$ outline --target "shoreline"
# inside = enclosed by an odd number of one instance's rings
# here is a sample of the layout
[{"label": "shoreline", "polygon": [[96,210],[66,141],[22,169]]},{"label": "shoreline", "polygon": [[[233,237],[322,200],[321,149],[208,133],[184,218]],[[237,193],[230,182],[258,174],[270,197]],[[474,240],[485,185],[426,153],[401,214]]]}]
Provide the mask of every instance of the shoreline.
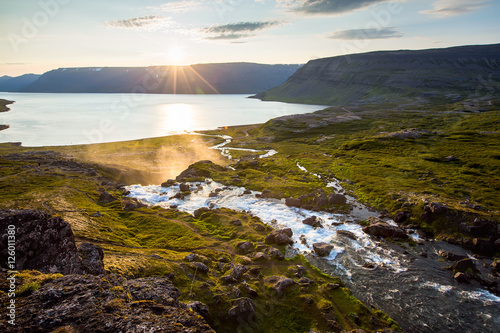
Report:
[{"label": "shoreline", "polygon": [[[15,101],[6,100],[4,99],[0,99],[0,113],[7,112],[11,110],[7,105],[9,105],[15,103]],[[4,124],[0,124],[0,131],[8,129],[10,126],[11,125]]]}]

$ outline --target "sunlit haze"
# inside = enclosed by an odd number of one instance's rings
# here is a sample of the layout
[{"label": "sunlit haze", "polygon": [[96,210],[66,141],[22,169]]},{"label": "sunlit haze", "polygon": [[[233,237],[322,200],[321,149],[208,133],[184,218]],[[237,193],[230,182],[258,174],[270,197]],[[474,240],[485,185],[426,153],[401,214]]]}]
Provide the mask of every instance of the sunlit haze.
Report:
[{"label": "sunlit haze", "polygon": [[348,1],[338,0],[295,1],[289,0],[184,0],[176,1],[154,0],[23,0],[3,0],[0,4],[1,33],[0,38],[0,75],[16,76],[27,73],[40,73],[62,67],[181,65],[216,62],[303,63],[315,58],[379,50],[436,48],[461,45],[498,43],[500,1],[478,0],[409,0],[405,1],[363,0]]}]

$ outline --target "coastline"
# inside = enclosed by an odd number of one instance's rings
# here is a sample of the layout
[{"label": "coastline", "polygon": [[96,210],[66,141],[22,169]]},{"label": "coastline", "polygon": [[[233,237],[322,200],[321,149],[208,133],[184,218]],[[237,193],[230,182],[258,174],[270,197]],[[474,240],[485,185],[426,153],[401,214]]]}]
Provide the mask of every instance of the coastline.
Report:
[{"label": "coastline", "polygon": [[[6,112],[10,111],[10,108],[6,106],[14,103],[14,101],[13,101],[2,99],[0,99],[0,113]],[[0,131],[8,129],[11,126],[4,124],[0,124]]]}]

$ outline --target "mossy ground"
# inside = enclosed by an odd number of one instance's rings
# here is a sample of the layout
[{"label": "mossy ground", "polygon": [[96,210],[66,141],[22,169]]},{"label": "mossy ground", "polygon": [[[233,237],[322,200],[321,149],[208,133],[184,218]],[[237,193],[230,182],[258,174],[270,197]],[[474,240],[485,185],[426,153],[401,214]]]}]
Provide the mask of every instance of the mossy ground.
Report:
[{"label": "mossy ground", "polygon": [[[198,218],[175,210],[159,208],[139,208],[127,211],[123,209],[122,174],[111,172],[109,167],[86,161],[87,147],[61,147],[33,149],[0,145],[0,204],[2,208],[19,209],[26,208],[41,209],[62,217],[71,224],[77,241],[90,241],[101,246],[105,253],[104,266],[109,272],[131,277],[167,275],[182,292],[182,301],[201,301],[209,305],[213,327],[219,332],[233,332],[243,329],[259,332],[305,332],[313,328],[322,331],[330,331],[333,324],[346,329],[362,328],[370,332],[385,327],[399,328],[389,318],[381,317],[354,298],[338,279],[322,273],[313,267],[301,256],[286,260],[271,259],[255,261],[238,252],[235,245],[241,241],[262,242],[270,229],[254,216],[225,209],[213,210],[203,214]],[[294,277],[293,269],[297,264],[306,267],[305,276],[314,281],[310,286],[292,285],[280,296],[263,279],[268,276]],[[160,146],[169,149],[185,141],[184,137],[101,145],[103,156],[131,145],[146,145],[138,150],[153,151]],[[227,318],[233,299],[252,296],[256,310],[255,315],[239,320]],[[230,285],[224,284],[220,277],[229,272],[231,264],[242,263],[261,272],[256,275],[247,274],[242,281]],[[20,297],[36,290],[43,280],[36,280],[36,273],[21,272],[30,277],[23,285]],[[268,170],[265,161],[255,178],[255,185],[269,173],[280,169],[273,163]],[[209,272],[202,272],[184,258],[194,252],[198,260],[209,268]],[[118,199],[109,203],[99,202],[99,195],[106,190]],[[241,284],[244,279],[259,295],[251,296]],[[297,183],[290,188],[290,194],[299,193],[301,178],[297,178]],[[128,167],[127,172],[145,170]],[[331,289],[328,284],[339,284],[339,288]],[[242,226],[234,225],[233,220],[239,220]],[[277,181],[276,193],[282,191]],[[236,293],[234,287],[239,287],[240,294]],[[69,152],[77,158],[69,158]],[[131,157],[130,166],[135,164]],[[93,214],[99,211],[103,216]],[[224,173],[220,177],[230,177]],[[277,247],[284,252],[284,247]]]}]

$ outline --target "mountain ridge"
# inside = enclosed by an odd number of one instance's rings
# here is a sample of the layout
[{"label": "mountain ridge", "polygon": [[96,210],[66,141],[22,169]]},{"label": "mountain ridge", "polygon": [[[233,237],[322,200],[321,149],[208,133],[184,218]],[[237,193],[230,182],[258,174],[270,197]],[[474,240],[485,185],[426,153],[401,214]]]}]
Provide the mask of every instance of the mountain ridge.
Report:
[{"label": "mountain ridge", "polygon": [[435,100],[454,102],[470,99],[494,99],[494,91],[500,87],[500,44],[463,46],[441,49],[385,51],[379,51],[339,56],[312,60],[298,70],[282,85],[258,94],[254,97],[264,100],[337,105],[348,104],[371,104],[389,102],[408,102],[412,100],[428,101]]}]

